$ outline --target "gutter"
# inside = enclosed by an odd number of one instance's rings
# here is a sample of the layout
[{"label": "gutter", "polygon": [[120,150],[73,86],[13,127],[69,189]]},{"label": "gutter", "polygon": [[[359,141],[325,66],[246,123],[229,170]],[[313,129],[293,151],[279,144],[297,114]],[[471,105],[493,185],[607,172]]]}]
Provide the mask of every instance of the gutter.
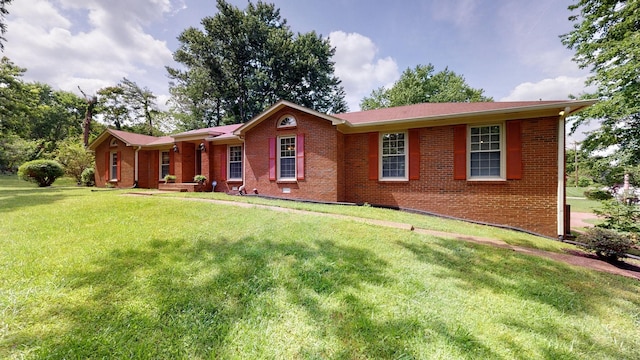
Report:
[{"label": "gutter", "polygon": [[567,234],[565,232],[565,215],[566,210],[565,175],[566,170],[565,155],[566,133],[565,124],[566,117],[570,114],[571,109],[568,105],[564,110],[559,112],[558,127],[558,143],[557,156],[558,168],[557,177],[558,181],[557,188],[557,232],[560,240],[564,240]]}]

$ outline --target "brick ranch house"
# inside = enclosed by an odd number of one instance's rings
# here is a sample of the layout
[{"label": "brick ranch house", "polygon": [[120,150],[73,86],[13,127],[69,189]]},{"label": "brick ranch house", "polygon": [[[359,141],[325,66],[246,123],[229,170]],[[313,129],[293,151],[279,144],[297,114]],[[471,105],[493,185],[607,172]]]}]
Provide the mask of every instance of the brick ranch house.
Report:
[{"label": "brick ranch house", "polygon": [[[563,237],[568,233],[565,200],[565,118],[591,105],[594,101],[561,101],[486,102],[480,103],[430,103],[332,115],[323,114],[287,101],[280,101],[246,123],[195,130],[164,137],[154,137],[107,129],[89,147],[95,152],[96,182],[101,188],[108,184],[120,188],[175,188],[194,190],[193,177],[202,173],[208,180],[205,191],[210,191],[215,180],[214,191],[232,193],[244,190],[274,197],[332,202],[366,203],[397,208],[416,210],[483,223],[512,227],[549,237]],[[164,184],[163,177],[168,174],[177,176],[176,184]]]}]

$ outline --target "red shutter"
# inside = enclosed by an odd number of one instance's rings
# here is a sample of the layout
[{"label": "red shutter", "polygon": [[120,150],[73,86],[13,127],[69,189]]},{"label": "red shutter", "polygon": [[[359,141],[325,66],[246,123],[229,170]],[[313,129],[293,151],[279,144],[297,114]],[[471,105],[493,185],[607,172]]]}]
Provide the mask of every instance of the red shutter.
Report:
[{"label": "red shutter", "polygon": [[420,177],[420,129],[410,129],[409,132],[409,180],[418,180]]},{"label": "red shutter", "polygon": [[297,180],[304,180],[305,176],[305,166],[304,147],[305,143],[304,134],[298,134],[296,138],[296,160],[297,162],[296,166],[297,176]]},{"label": "red shutter", "polygon": [[517,179],[522,179],[523,166],[522,163],[522,144],[521,121],[517,120],[512,121],[506,121],[506,173],[508,180]]},{"label": "red shutter", "polygon": [[466,168],[467,164],[466,159],[467,154],[466,147],[467,142],[466,139],[466,125],[458,125],[454,127],[454,166],[454,180],[466,180]]},{"label": "red shutter", "polygon": [[[174,152],[171,148],[169,151],[169,174],[174,175],[175,173],[175,164],[174,157],[175,159]],[[162,152],[160,152],[160,156],[162,156]]]},{"label": "red shutter", "polygon": [[269,180],[276,180],[276,138],[269,138]]},{"label": "red shutter", "polygon": [[105,172],[104,181],[107,182],[110,180],[110,153],[108,150],[105,154]]},{"label": "red shutter", "polygon": [[122,170],[121,161],[121,152],[119,151],[115,154],[117,154],[117,181],[121,181],[121,168]]}]

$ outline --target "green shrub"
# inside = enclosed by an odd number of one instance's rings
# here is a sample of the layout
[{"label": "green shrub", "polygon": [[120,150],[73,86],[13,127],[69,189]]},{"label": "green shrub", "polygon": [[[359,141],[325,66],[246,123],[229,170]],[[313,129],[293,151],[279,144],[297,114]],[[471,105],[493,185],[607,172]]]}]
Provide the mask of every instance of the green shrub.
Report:
[{"label": "green shrub", "polygon": [[633,204],[628,204],[624,202],[613,199],[602,202],[601,209],[595,209],[594,213],[604,218],[604,222],[598,226],[601,227],[622,232],[640,233],[640,206]]},{"label": "green shrub", "polygon": [[613,198],[612,194],[609,192],[604,190],[598,189],[589,189],[584,192],[585,197],[590,200],[607,200]]},{"label": "green shrub", "polygon": [[64,168],[58,162],[51,160],[34,160],[25,163],[20,166],[18,170],[18,176],[23,180],[37,183],[41,187],[49,186],[59,177],[64,176]]},{"label": "green shrub", "polygon": [[82,171],[81,178],[81,183],[86,186],[90,187],[95,185],[95,169],[93,168],[87,168]]},{"label": "green shrub", "polygon": [[591,179],[584,177],[580,177],[578,181],[578,187],[584,187],[591,186],[593,183]]},{"label": "green shrub", "polygon": [[585,245],[580,245],[587,250],[594,252],[599,257],[611,261],[625,256],[626,252],[630,249],[633,244],[632,238],[612,230],[595,227],[585,231],[585,233],[578,236],[577,241]]}]

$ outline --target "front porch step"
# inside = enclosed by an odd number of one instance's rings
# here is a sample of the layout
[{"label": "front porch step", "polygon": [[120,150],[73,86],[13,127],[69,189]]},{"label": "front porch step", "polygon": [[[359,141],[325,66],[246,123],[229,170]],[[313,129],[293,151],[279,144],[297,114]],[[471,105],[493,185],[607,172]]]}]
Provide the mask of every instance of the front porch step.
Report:
[{"label": "front porch step", "polygon": [[197,183],[161,183],[158,185],[158,189],[164,191],[190,192],[200,192],[204,191],[204,185]]}]

